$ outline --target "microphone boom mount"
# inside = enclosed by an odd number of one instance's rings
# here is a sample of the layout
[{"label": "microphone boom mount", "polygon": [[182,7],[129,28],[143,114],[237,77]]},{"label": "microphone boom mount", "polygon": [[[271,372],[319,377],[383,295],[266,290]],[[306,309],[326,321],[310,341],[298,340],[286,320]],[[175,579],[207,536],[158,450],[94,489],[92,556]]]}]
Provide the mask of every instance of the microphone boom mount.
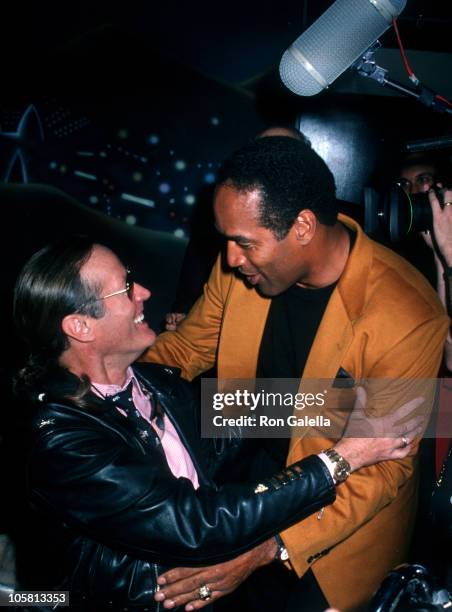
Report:
[{"label": "microphone boom mount", "polygon": [[353,63],[351,67],[361,76],[372,79],[381,85],[394,90],[401,94],[415,99],[425,106],[440,113],[447,113],[452,114],[452,108],[449,108],[446,103],[439,99],[434,91],[423,85],[419,84],[416,89],[409,88],[397,81],[387,78],[388,70],[383,68],[376,64],[374,57],[376,50],[381,47],[381,43],[377,40],[360,58]]}]

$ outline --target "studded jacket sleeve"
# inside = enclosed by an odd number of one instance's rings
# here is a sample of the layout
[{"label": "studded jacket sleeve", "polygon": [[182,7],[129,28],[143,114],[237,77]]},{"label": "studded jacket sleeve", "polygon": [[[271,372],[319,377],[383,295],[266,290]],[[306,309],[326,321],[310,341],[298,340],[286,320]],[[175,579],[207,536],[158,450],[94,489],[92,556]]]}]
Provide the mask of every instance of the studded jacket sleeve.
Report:
[{"label": "studded jacket sleeve", "polygon": [[335,488],[327,469],[318,457],[309,457],[269,479],[260,483],[229,485],[219,489],[203,486],[195,491],[189,479],[176,479],[170,472],[163,455],[155,451],[146,453],[132,434],[107,419],[61,404],[51,404],[44,408],[35,424],[33,449],[29,465],[29,496],[33,504],[75,530],[112,548],[162,564],[202,564],[215,563],[232,557],[254,546],[295,521],[299,520],[335,499]]}]

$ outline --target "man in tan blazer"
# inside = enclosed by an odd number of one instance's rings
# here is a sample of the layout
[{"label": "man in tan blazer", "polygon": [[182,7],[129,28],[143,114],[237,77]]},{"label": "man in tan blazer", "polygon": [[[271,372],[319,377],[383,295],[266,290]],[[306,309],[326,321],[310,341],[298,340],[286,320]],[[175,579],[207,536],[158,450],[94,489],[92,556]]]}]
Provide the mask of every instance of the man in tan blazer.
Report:
[{"label": "man in tan blazer", "polygon": [[[226,237],[226,261],[218,260],[200,299],[176,332],[162,334],[144,359],[178,366],[189,381],[217,363],[219,378],[254,378],[256,373],[291,377],[293,368],[302,363],[298,376],[306,379],[345,376],[352,380],[433,378],[437,373],[449,321],[428,282],[401,257],[369,239],[352,219],[337,214],[334,180],[326,165],[307,144],[288,138],[272,137],[251,142],[225,162],[220,172],[214,207],[217,229]],[[329,604],[344,611],[357,609],[369,599],[389,569],[406,559],[416,508],[416,456],[376,465],[352,475],[339,491],[336,502],[319,515],[308,518],[280,535],[289,554],[289,564],[300,578],[310,568]],[[291,439],[287,462],[292,462],[332,445],[329,439],[307,436]],[[230,565],[221,572],[195,575],[184,586],[207,582],[217,596],[232,590],[226,579]],[[378,415],[396,407],[384,384],[371,400],[369,409]],[[278,370],[276,359],[287,359],[280,338],[292,343],[287,372]],[[178,604],[191,600],[189,596],[172,599]],[[172,574],[166,578],[168,583],[184,575]],[[309,311],[309,298],[316,298],[315,307]],[[289,334],[280,330],[289,321]],[[300,347],[291,338],[303,338]],[[170,597],[178,592],[176,588],[168,591]],[[296,309],[299,297],[302,308]]]}]

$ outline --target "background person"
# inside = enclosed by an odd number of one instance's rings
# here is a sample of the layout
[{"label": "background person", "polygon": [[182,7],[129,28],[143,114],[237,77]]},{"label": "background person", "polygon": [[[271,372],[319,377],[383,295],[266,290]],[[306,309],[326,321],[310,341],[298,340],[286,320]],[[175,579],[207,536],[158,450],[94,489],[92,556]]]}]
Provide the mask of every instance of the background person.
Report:
[{"label": "background person", "polygon": [[[423,232],[423,236],[426,242],[433,252],[437,275],[437,292],[447,312],[452,316],[452,189],[445,188],[442,192],[443,205],[434,189],[428,189],[430,205],[432,209],[433,221],[433,239],[431,233]],[[445,360],[445,364],[450,373],[452,370],[452,339],[450,329],[446,339],[444,352]]]},{"label": "background person", "polygon": [[426,191],[435,185],[438,180],[439,167],[436,157],[416,153],[405,156],[401,162],[399,176],[396,181],[407,193],[412,194],[421,193]]},{"label": "background person", "polygon": [[[436,571],[443,578],[448,589],[452,592],[452,565],[449,551],[452,544],[452,452],[451,434],[452,380],[450,374],[452,370],[452,340],[450,327],[444,349],[444,363],[446,371],[442,380],[439,395],[439,407],[436,430],[437,434],[435,460],[436,475],[430,507],[430,516],[433,526],[432,538],[428,547],[430,560]],[[433,189],[429,190],[429,197],[433,218],[433,233],[423,233],[424,240],[433,251],[437,277],[437,292],[450,317],[452,313],[452,189],[445,188],[438,192]],[[431,541],[437,542],[435,555],[431,556]]]}]

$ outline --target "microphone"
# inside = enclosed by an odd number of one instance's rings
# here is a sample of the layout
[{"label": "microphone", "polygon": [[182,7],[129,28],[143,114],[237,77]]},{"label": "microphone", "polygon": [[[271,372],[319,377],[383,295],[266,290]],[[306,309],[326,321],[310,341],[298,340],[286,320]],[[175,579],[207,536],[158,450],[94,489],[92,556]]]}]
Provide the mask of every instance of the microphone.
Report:
[{"label": "microphone", "polygon": [[280,76],[285,86],[296,94],[304,96],[313,96],[325,89],[333,82],[375,42],[392,24],[392,19],[398,16],[405,7],[406,0],[336,0],[285,52],[280,63]]}]

